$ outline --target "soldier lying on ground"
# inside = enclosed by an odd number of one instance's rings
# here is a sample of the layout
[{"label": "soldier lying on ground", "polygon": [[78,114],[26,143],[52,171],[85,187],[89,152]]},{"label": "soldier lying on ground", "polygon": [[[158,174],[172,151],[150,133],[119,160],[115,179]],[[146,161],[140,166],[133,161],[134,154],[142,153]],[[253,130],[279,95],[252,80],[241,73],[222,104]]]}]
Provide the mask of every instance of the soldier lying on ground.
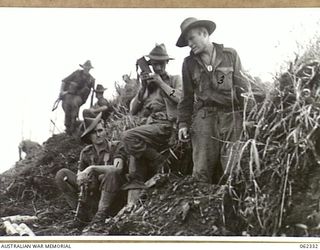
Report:
[{"label": "soldier lying on ground", "polygon": [[129,190],[128,203],[134,203],[140,194],[136,190],[143,187],[142,183],[156,173],[161,171],[167,167],[166,159],[160,152],[168,147],[171,136],[175,135],[176,111],[178,101],[180,97],[181,79],[178,75],[172,76],[166,72],[166,66],[169,60],[173,60],[168,55],[164,44],[156,45],[148,56],[155,74],[145,76],[142,71],[141,80],[142,78],[141,86],[137,94],[131,102],[130,111],[133,115],[139,114],[143,117],[147,117],[147,124],[125,131],[122,135],[122,140],[124,144],[126,152],[130,155],[129,172],[129,176],[130,182],[122,188]]},{"label": "soldier lying on ground", "polygon": [[81,136],[82,141],[90,144],[81,151],[77,175],[66,168],[59,170],[56,175],[56,182],[59,188],[63,193],[68,203],[72,209],[77,209],[77,194],[81,187],[86,187],[86,201],[80,206],[77,217],[79,223],[75,226],[82,226],[91,220],[88,229],[93,228],[104,222],[106,218],[114,215],[125,204],[121,202],[121,197],[125,197],[119,190],[124,181],[123,177],[126,159],[123,147],[121,142],[109,141],[105,127],[100,113],[96,118],[85,118],[85,124],[86,130]]},{"label": "soldier lying on ground", "polygon": [[102,118],[105,122],[113,110],[113,108],[108,100],[104,98],[103,93],[104,95],[104,91],[108,88],[104,88],[101,84],[98,84],[95,90],[94,90],[97,101],[93,106],[92,108],[83,110],[83,118],[95,118],[101,111],[102,113]]},{"label": "soldier lying on ground", "polygon": [[66,129],[66,133],[70,135],[74,134],[76,127],[76,121],[78,117],[79,109],[86,101],[89,95],[91,90],[94,86],[95,79],[90,75],[89,71],[93,68],[91,64],[90,60],[87,60],[83,65],[79,64],[84,70],[78,70],[74,72],[70,75],[64,79],[62,81],[59,97],[62,101],[62,107],[65,113],[65,121],[64,121]]}]

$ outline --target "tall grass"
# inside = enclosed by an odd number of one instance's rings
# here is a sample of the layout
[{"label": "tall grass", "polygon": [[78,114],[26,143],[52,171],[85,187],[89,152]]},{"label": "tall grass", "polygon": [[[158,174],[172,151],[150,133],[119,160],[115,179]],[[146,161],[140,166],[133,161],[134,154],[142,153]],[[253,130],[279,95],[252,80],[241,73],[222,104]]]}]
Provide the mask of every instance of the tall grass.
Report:
[{"label": "tall grass", "polygon": [[252,235],[278,235],[285,226],[285,220],[292,202],[292,194],[298,190],[304,190],[308,187],[304,179],[314,168],[319,167],[319,151],[317,152],[320,121],[320,40],[318,35],[303,54],[290,64],[287,71],[280,74],[275,81],[273,90],[267,92],[265,100],[261,102],[254,102],[254,94],[252,90],[245,95],[244,130],[240,143],[238,141],[240,159],[238,163],[231,166],[232,170],[229,179],[229,190],[234,202],[233,207],[245,226],[248,233]]}]

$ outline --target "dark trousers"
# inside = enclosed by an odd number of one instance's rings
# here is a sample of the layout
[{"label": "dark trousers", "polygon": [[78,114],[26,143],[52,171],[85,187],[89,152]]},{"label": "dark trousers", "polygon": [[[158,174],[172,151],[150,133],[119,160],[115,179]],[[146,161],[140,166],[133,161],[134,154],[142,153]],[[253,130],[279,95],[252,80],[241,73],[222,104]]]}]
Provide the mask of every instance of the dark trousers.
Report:
[{"label": "dark trousers", "polygon": [[157,161],[161,156],[160,152],[165,149],[169,146],[169,142],[172,134],[173,129],[171,123],[167,122],[157,123],[143,125],[123,132],[122,136],[122,140],[126,151],[131,157],[130,159],[129,170],[130,175],[134,175],[138,180],[144,181],[154,173],[157,169],[152,169],[152,165],[157,163]]},{"label": "dark trousers", "polygon": [[[104,205],[99,203],[101,190],[111,194],[118,194],[112,205],[111,210],[117,210],[121,208],[125,203],[123,191],[120,191],[120,187],[124,184],[124,179],[120,173],[113,168],[110,168],[105,174],[101,174],[97,179],[96,186],[90,187],[90,191],[88,195],[86,203],[83,208],[84,212],[88,214],[89,219],[95,214],[99,206]],[[78,196],[79,188],[77,184],[76,176],[77,175],[68,169],[64,168],[57,172],[55,179],[58,187],[63,194],[70,207],[73,209],[76,209],[78,201]]]},{"label": "dark trousers", "polygon": [[83,103],[83,101],[81,97],[77,95],[66,94],[63,98],[62,103],[62,107],[65,113],[65,119],[64,123],[66,128],[66,132],[69,134],[71,134],[75,132],[76,128],[76,121],[78,117],[79,110],[81,106]]},{"label": "dark trousers", "polygon": [[210,110],[210,108],[203,108],[198,110],[193,119],[191,137],[193,152],[193,176],[203,182],[214,183],[218,181],[224,171],[226,175],[238,159],[239,149],[239,145],[238,141],[242,131],[242,114],[238,111],[228,113],[221,111]]}]

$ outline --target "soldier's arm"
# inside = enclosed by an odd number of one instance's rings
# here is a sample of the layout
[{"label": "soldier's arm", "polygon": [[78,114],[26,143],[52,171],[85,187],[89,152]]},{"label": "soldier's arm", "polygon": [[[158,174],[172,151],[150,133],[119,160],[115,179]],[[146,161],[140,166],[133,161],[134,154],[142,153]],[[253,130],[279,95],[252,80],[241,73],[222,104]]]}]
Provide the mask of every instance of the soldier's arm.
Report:
[{"label": "soldier's arm", "polygon": [[90,158],[89,152],[91,147],[93,146],[89,145],[85,147],[81,152],[79,157],[78,168],[78,172],[81,171],[82,171],[87,168],[90,164],[89,158]]},{"label": "soldier's arm", "polygon": [[177,104],[178,104],[179,100],[180,100],[181,96],[182,80],[180,76],[172,76],[173,78],[173,87],[170,86],[164,82],[163,81],[159,82],[159,86],[163,91],[164,94],[172,101]]},{"label": "soldier's arm", "polygon": [[132,115],[136,115],[142,108],[144,103],[145,98],[140,98],[139,95],[139,91],[138,94],[131,100],[130,105],[130,112]]},{"label": "soldier's arm", "polygon": [[61,86],[60,89],[59,97],[61,98],[66,94],[68,93],[67,89],[67,85],[72,81],[74,80],[77,74],[78,70],[76,71],[75,71],[71,74],[62,80]]},{"label": "soldier's arm", "polygon": [[93,171],[99,174],[103,174],[107,172],[109,167],[114,167],[118,169],[120,172],[123,168],[123,159],[119,158],[115,158],[113,164],[113,166],[105,165],[93,165],[88,167],[83,171],[90,173],[88,172]]},{"label": "soldier's arm", "polygon": [[178,104],[178,118],[179,128],[189,128],[191,124],[191,120],[193,109],[194,97],[193,82],[190,71],[189,71],[186,59],[183,63],[182,72],[182,91],[181,98]]},{"label": "soldier's arm", "polygon": [[62,81],[60,89],[59,96],[60,99],[64,97],[63,96],[67,94],[67,91],[65,90],[66,88],[66,83],[63,81]]},{"label": "soldier's arm", "polygon": [[[143,107],[144,102],[148,97],[149,94],[147,88],[147,81],[148,80],[145,79],[141,80],[141,84],[139,89],[137,93],[130,103],[130,112],[132,115],[136,115]],[[144,78],[143,74],[141,77]]]},{"label": "soldier's arm", "polygon": [[240,105],[243,105],[243,98],[242,93],[244,93],[248,92],[249,88],[249,83],[248,78],[244,75],[242,66],[240,58],[238,54],[235,50],[232,49],[234,60],[234,68],[233,81],[236,94],[238,100],[240,101]]},{"label": "soldier's arm", "polygon": [[75,80],[76,77],[79,71],[80,70],[77,70],[75,71],[68,76],[62,80],[62,82],[67,83]]},{"label": "soldier's arm", "polygon": [[91,87],[92,89],[92,99],[93,97],[93,92],[95,79],[90,75],[90,79],[88,80],[87,84],[86,84],[79,90],[79,94],[81,97],[83,101],[83,103],[85,103],[89,96],[91,91]]},{"label": "soldier's arm", "polygon": [[108,168],[113,167],[120,171],[122,171],[124,166],[124,164],[127,160],[127,155],[125,152],[124,146],[122,142],[120,141],[112,141],[111,144],[111,151],[110,153],[114,155],[113,158],[113,166],[103,165],[94,165],[90,166],[84,170],[84,172],[89,173],[90,171],[94,171],[100,174],[102,174],[106,172]]},{"label": "soldier's arm", "polygon": [[99,100],[96,107],[95,106],[92,108],[91,109],[93,112],[98,113],[103,112],[109,110],[107,111],[112,112],[114,110],[111,104],[104,98],[100,100]]},{"label": "soldier's arm", "polygon": [[162,93],[166,96],[172,101],[177,104],[178,104],[179,101],[181,96],[181,78],[178,76],[171,76],[173,81],[172,87],[170,86],[162,80],[162,78],[157,74],[156,74],[152,76],[150,80],[148,80],[149,84],[156,84],[162,91]]}]

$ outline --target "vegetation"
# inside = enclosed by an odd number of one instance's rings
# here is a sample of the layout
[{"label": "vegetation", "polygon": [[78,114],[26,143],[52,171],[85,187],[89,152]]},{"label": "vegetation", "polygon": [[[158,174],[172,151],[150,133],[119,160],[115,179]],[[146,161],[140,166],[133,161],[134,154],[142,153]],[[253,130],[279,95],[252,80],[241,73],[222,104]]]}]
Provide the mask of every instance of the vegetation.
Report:
[{"label": "vegetation", "polygon": [[[191,173],[187,161],[181,162],[182,155],[190,154],[190,149],[178,143],[173,151],[169,153],[171,161],[178,165],[179,175],[170,173],[157,181],[156,185],[145,191],[137,207],[125,208],[102,228],[99,234],[136,235],[192,235],[301,236],[318,236],[320,227],[320,209],[319,205],[320,193],[320,87],[320,37],[316,37],[306,48],[305,52],[289,63],[286,71],[278,74],[272,84],[265,84],[258,79],[247,76],[252,88],[245,96],[244,129],[241,139],[233,147],[240,160],[236,162],[230,162],[228,174],[222,177],[220,185],[213,185],[195,182],[192,177],[180,175]],[[37,235],[76,235],[81,233],[73,229],[68,229],[67,223],[73,220],[73,215],[57,190],[53,180],[56,172],[61,168],[67,166],[75,170],[80,150],[84,145],[77,139],[60,134],[48,139],[43,148],[34,158],[17,162],[16,167],[1,175],[0,198],[4,205],[0,209],[0,217],[17,214],[36,215],[41,220],[31,226]],[[119,139],[121,132],[145,122],[139,118],[130,116],[128,112],[128,101],[138,89],[138,83],[128,92],[125,86],[116,85],[118,95],[113,101],[114,110],[107,125],[113,139]]]}]

